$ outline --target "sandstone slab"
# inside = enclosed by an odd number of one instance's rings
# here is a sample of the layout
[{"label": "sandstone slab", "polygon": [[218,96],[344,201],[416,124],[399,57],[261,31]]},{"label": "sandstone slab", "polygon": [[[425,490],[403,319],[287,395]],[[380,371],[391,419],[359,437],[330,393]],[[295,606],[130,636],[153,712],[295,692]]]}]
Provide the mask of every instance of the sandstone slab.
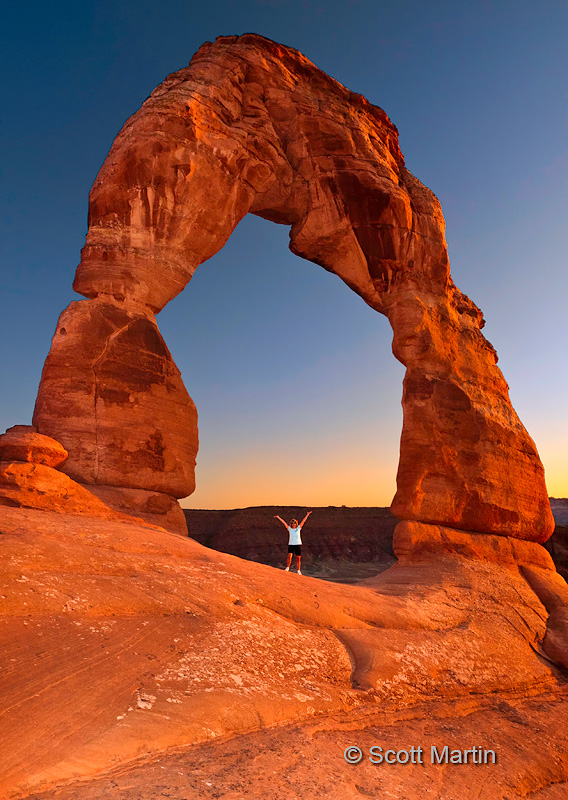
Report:
[{"label": "sandstone slab", "polygon": [[25,462],[0,462],[0,506],[27,509],[33,509],[105,519],[121,520],[140,524],[144,523],[142,519],[135,519],[108,506],[89,491],[58,470],[44,465]]},{"label": "sandstone slab", "polygon": [[468,559],[495,562],[515,569],[526,566],[557,572],[551,556],[545,548],[536,543],[503,536],[466,532],[441,526],[406,521],[398,524],[395,529],[393,539],[393,550],[399,561],[417,563],[423,560],[431,560],[450,555]]},{"label": "sandstone slab", "polygon": [[[207,742],[193,748],[164,753],[157,759],[141,758],[126,767],[117,768],[91,781],[72,784],[54,791],[34,793],[32,800],[154,800],[161,795],[174,800],[218,800],[219,795],[236,800],[321,800],[360,800],[364,797],[415,800],[432,797],[449,800],[513,800],[529,797],[533,800],[565,800],[568,789],[566,762],[568,736],[563,718],[566,711],[566,698],[561,695],[547,698],[504,698],[500,696],[474,709],[468,703],[433,703],[413,710],[412,716],[393,714],[381,708],[338,713],[315,720],[260,730],[216,742]],[[463,752],[467,747],[481,746],[483,751],[494,749],[497,762],[473,763],[470,751],[467,763],[431,763],[432,749]],[[370,760],[372,746],[400,753],[401,762],[412,747],[422,747],[422,763],[373,764]],[[355,744],[363,751],[360,764],[347,765],[343,757],[344,751]]]},{"label": "sandstone slab", "polygon": [[154,492],[138,489],[92,484],[84,486],[91,494],[103,501],[106,506],[124,514],[130,514],[174,533],[186,536],[188,531],[184,513],[176,499],[169,495],[159,492]]}]

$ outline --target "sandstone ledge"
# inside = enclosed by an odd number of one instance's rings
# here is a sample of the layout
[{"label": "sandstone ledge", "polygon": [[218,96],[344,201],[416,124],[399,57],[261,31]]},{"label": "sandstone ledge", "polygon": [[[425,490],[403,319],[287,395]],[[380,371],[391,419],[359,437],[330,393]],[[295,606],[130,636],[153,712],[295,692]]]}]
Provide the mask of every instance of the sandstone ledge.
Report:
[{"label": "sandstone ledge", "polygon": [[124,521],[136,525],[145,524],[144,520],[115,510],[104,503],[90,491],[88,487],[81,486],[64,473],[46,465],[15,461],[13,462],[0,462],[0,505],[26,509],[33,509],[65,515],[78,515],[108,520]]},{"label": "sandstone ledge", "polygon": [[537,543],[506,536],[462,531],[442,526],[410,521],[403,521],[396,526],[393,539],[393,548],[396,556],[401,562],[410,561],[416,563],[423,559],[430,559],[446,555],[457,556],[468,559],[474,559],[498,563],[502,566],[514,567],[531,566],[555,571],[554,561],[546,549]]},{"label": "sandstone ledge", "polygon": [[123,514],[128,514],[152,524],[181,535],[187,535],[187,525],[183,510],[175,498],[161,492],[123,487],[107,486],[95,484],[84,487],[88,492],[98,498],[108,507]]}]

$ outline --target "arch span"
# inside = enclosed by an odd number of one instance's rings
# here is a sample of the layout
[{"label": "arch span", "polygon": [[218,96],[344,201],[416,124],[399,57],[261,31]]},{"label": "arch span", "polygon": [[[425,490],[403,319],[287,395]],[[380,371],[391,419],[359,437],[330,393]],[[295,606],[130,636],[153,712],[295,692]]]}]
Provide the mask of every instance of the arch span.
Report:
[{"label": "arch span", "polygon": [[40,431],[58,439],[70,453],[65,469],[72,478],[104,491],[145,491],[151,504],[191,494],[197,442],[197,414],[157,327],[154,315],[186,286],[197,266],[220,250],[243,215],[250,213],[290,226],[290,250],[336,274],[372,308],[388,316],[393,330],[393,353],[406,367],[402,400],[404,416],[394,512],[400,518],[544,541],[554,529],[538,450],[513,410],[494,349],[482,334],[482,311],[451,282],[441,207],[436,197],[405,168],[396,129],[385,113],[322,72],[297,51],[253,34],[220,38],[202,46],[187,67],[169,76],[123,126],[100,171],[90,193],[89,228],[73,288],[87,299],[72,304],[62,313],[43,372],[33,421]]}]

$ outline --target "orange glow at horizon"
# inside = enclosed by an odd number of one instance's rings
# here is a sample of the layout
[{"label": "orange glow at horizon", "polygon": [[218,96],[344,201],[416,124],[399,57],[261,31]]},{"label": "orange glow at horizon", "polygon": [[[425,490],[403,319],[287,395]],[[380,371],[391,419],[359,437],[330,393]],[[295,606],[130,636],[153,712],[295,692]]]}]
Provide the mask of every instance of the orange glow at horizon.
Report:
[{"label": "orange glow at horizon", "polygon": [[[367,452],[362,453],[352,450],[342,455],[332,449],[316,452],[304,452],[298,460],[293,454],[250,452],[242,456],[234,452],[216,463],[214,458],[206,458],[200,467],[198,457],[197,484],[195,493],[180,502],[183,508],[228,509],[261,506],[288,506],[311,507],[344,506],[355,507],[389,507],[396,491],[396,474],[398,463],[398,449],[393,452],[392,441],[389,450],[382,458]],[[565,458],[558,453],[554,442],[544,440],[540,450],[545,469],[548,494],[553,497],[568,497],[568,471]]]},{"label": "orange glow at horizon", "polygon": [[546,483],[549,496],[554,497],[563,498],[568,497],[568,465],[565,453],[558,451],[557,441],[544,441],[539,449],[540,454],[545,470]]},{"label": "orange glow at horizon", "polygon": [[319,507],[344,505],[353,507],[370,506],[390,506],[396,489],[395,479],[397,463],[391,460],[379,463],[377,458],[363,460],[359,454],[350,453],[341,458],[324,457],[320,454],[304,454],[300,464],[291,463],[292,459],[275,456],[271,459],[265,458],[227,459],[216,467],[213,463],[197,470],[197,487],[195,493],[181,502],[184,508],[206,508],[215,509],[260,506],[308,506]]}]

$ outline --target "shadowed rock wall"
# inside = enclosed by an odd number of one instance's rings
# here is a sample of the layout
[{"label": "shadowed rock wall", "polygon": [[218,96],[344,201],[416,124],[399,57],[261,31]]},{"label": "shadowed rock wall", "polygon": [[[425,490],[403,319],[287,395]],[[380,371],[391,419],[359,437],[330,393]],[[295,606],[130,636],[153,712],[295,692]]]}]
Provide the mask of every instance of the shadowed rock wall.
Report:
[{"label": "shadowed rock wall", "polygon": [[[34,420],[38,430],[59,440],[70,453],[65,468],[80,482],[145,489],[180,497],[191,492],[197,439],[194,408],[156,328],[154,315],[186,286],[197,267],[218,251],[247,212],[290,226],[290,250],[334,273],[374,309],[387,315],[393,328],[393,353],[407,367],[403,393],[404,418],[396,495],[391,509],[400,518],[544,542],[554,528],[545,486],[543,469],[535,446],[513,410],[495,351],[482,334],[482,311],[454,286],[450,276],[442,210],[436,197],[406,170],[395,127],[383,111],[320,71],[299,52],[250,33],[203,44],[189,66],[169,76],[125,124],[100,171],[90,193],[89,232],[73,287],[90,300],[72,304],[61,317],[42,376]],[[61,328],[73,330],[73,339],[61,334]]]}]

